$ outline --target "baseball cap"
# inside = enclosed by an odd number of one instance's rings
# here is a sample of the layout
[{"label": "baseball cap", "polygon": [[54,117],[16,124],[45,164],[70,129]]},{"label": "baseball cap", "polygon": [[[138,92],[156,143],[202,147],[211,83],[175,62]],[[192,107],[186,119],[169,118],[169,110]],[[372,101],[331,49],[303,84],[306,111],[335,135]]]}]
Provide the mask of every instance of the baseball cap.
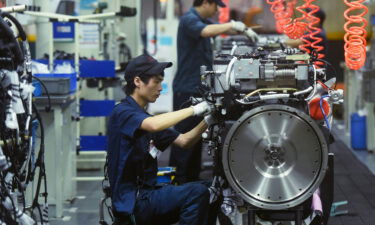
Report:
[{"label": "baseball cap", "polygon": [[214,1],[218,6],[222,7],[226,7],[225,2],[224,4],[222,0],[214,0]]},{"label": "baseball cap", "polygon": [[164,71],[165,68],[168,68],[172,66],[172,62],[159,62],[151,56],[146,54],[143,54],[131,60],[128,64],[125,70],[125,75],[124,77],[126,81],[133,79],[133,78],[142,74],[147,75],[162,75]]}]

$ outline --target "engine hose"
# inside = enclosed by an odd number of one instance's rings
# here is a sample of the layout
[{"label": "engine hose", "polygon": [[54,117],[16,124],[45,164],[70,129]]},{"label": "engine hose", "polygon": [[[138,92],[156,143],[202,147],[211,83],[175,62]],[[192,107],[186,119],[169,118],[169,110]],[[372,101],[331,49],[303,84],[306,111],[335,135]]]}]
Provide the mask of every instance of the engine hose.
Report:
[{"label": "engine hose", "polygon": [[234,63],[238,60],[237,57],[233,57],[227,67],[225,78],[226,78],[227,87],[226,87],[228,91],[230,89],[232,82],[232,76],[231,74],[233,69]]},{"label": "engine hose", "polygon": [[232,55],[233,56],[235,52],[238,47],[237,43],[235,42],[233,42],[233,46],[231,50],[230,55]]},{"label": "engine hose", "polygon": [[307,87],[309,88],[299,91],[293,93],[294,96],[297,96],[309,93],[314,89],[312,86]]},{"label": "engine hose", "polygon": [[[345,60],[346,64],[349,68],[353,70],[357,70],[361,68],[364,64],[366,59],[366,40],[367,32],[365,29],[367,25],[367,20],[363,17],[367,14],[368,10],[366,6],[362,4],[365,0],[357,0],[355,1],[343,0],[345,4],[349,7],[344,13],[344,16],[347,22],[343,25],[346,32],[344,39],[345,43],[344,47],[345,53]],[[358,11],[362,11],[359,14]]]},{"label": "engine hose", "polygon": [[269,91],[267,92],[274,91],[292,91],[294,92],[298,90],[294,88],[261,88],[263,89],[258,89],[246,95],[244,98],[247,98],[252,96],[260,92],[262,92]]}]

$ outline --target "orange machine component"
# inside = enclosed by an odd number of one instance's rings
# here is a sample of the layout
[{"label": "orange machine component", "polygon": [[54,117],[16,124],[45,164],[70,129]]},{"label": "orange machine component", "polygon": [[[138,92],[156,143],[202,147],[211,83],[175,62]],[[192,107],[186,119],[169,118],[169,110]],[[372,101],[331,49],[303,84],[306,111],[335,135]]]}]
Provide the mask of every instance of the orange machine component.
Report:
[{"label": "orange machine component", "polygon": [[344,12],[344,16],[347,22],[345,23],[344,28],[346,32],[344,39],[345,43],[344,47],[345,51],[345,58],[346,64],[349,68],[353,70],[357,70],[361,68],[364,64],[366,59],[366,40],[367,32],[365,29],[367,25],[367,20],[363,17],[368,13],[368,8],[362,4],[366,0],[359,0],[353,1],[343,0],[345,4],[350,7]]},{"label": "orange machine component", "polygon": [[[312,118],[316,120],[322,120],[324,119],[324,115],[328,115],[331,113],[331,109],[329,104],[327,100],[323,99],[322,102],[322,108],[321,110],[320,105],[321,97],[315,97],[308,103],[309,109],[309,113]],[[323,108],[323,112],[322,110]],[[324,111],[324,114],[323,113]]]}]

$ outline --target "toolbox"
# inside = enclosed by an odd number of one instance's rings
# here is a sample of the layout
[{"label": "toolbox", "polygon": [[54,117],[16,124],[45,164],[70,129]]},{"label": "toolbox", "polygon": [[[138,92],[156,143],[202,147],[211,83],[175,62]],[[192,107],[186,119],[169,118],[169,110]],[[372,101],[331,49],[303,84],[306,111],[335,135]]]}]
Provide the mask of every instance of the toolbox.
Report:
[{"label": "toolbox", "polygon": [[[44,84],[48,90],[48,93],[52,95],[62,95],[66,94],[73,93],[76,91],[77,81],[76,77],[76,73],[66,74],[60,74],[50,73],[48,74],[35,74],[35,76],[39,78]],[[44,87],[42,87],[42,95],[46,94],[46,91]]]}]

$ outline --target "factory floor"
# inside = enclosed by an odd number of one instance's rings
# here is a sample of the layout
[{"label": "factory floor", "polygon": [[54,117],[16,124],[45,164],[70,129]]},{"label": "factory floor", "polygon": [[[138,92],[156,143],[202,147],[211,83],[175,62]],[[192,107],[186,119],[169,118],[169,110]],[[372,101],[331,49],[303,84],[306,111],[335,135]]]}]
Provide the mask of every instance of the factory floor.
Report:
[{"label": "factory floor", "polygon": [[[342,125],[339,123],[333,128],[333,133],[337,141],[329,147],[335,155],[334,182],[334,202],[339,203],[348,202],[348,204],[339,206],[335,212],[339,214],[344,213],[343,215],[332,216],[329,220],[329,225],[375,225],[375,154],[364,151],[355,151],[349,148],[349,138],[342,129]],[[97,181],[85,181],[83,182],[78,182],[77,198],[72,202],[66,203],[63,218],[50,218],[50,225],[89,225],[99,224],[99,203],[100,199],[103,195],[101,189],[101,182]],[[78,176],[100,176],[104,173],[101,171],[93,171],[87,172],[79,171]],[[159,163],[160,166],[166,166],[169,156],[169,151],[163,153]],[[209,177],[210,171],[211,170],[207,169],[202,172],[202,177]],[[210,160],[210,157],[204,154],[203,158],[206,163]],[[106,221],[111,225],[108,215]]]}]

